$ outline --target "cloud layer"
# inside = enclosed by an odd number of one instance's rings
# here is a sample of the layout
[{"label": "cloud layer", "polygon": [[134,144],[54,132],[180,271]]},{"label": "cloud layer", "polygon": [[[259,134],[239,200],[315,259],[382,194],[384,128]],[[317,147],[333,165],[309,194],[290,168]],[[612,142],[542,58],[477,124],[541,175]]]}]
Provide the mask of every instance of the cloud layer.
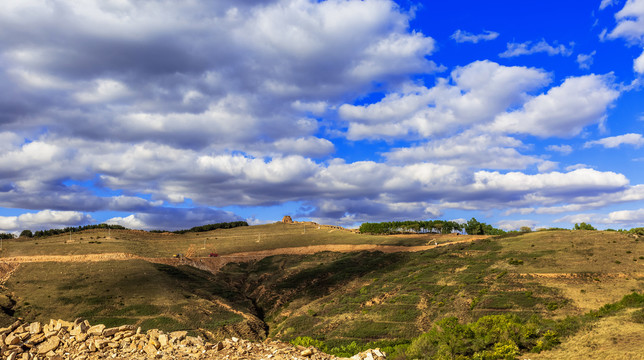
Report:
[{"label": "cloud layer", "polygon": [[[468,49],[495,43],[501,32],[483,30],[477,34],[452,28],[443,39],[413,26],[417,11],[388,0],[293,0],[208,2],[27,0],[0,2],[0,183],[0,206],[25,213],[0,218],[0,229],[10,231],[72,225],[105,220],[132,228],[171,229],[242,218],[225,207],[269,207],[291,202],[304,204],[297,215],[324,222],[352,225],[360,221],[442,216],[455,210],[505,211],[509,213],[552,213],[597,208],[606,194],[619,194],[614,203],[640,200],[638,187],[620,172],[566,164],[558,168],[561,155],[624,144],[641,146],[641,134],[632,134],[598,139],[591,136],[575,148],[565,141],[603,129],[611,110],[625,90],[612,72],[563,75],[549,67],[519,63],[530,54],[543,53],[560,59],[573,55],[573,43],[561,44],[555,40],[507,44],[505,52],[448,66],[435,58],[447,42]],[[639,47],[642,43],[641,0],[629,0],[616,16],[617,24],[607,37],[622,38]],[[599,51],[576,55],[579,67],[588,71]],[[534,144],[544,139],[555,139],[545,154]],[[641,55],[633,64],[636,72],[644,73]],[[533,224],[522,219],[504,225]],[[606,11],[612,3],[604,0],[600,7]]]}]

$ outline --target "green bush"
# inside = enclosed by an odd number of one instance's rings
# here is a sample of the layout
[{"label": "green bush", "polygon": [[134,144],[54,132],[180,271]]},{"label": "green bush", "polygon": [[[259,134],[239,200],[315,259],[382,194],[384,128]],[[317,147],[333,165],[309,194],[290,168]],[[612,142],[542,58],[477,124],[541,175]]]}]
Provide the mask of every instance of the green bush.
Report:
[{"label": "green bush", "polygon": [[576,230],[597,230],[590,224],[588,224],[584,222],[578,224],[576,223],[573,229]]},{"label": "green bush", "polygon": [[310,337],[306,336],[302,336],[304,337],[295,337],[297,338],[291,340],[290,343],[295,346],[299,346],[308,347],[312,346],[324,352],[328,352],[328,348],[327,346],[323,341],[314,339]]},{"label": "green bush", "polygon": [[552,348],[561,342],[559,333],[550,327],[555,323],[535,316],[524,322],[514,315],[490,315],[479,318],[476,322],[467,324],[460,324],[455,316],[439,320],[430,331],[414,339],[405,352],[404,357],[414,359],[469,359],[490,360],[515,359],[522,351],[529,351],[538,352]]}]

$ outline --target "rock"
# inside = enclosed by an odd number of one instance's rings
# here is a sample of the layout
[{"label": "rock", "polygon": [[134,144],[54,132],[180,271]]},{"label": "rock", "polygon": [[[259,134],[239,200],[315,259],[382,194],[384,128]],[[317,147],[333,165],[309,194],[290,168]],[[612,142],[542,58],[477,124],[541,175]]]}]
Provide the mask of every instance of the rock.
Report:
[{"label": "rock", "polygon": [[168,344],[169,338],[168,340],[168,335],[164,334],[160,334],[158,338],[159,343],[161,347],[166,347]]},{"label": "rock", "polygon": [[102,332],[102,336],[107,337],[113,336],[114,335],[118,332],[120,331],[118,327],[114,327],[112,328],[108,328],[103,330]]},{"label": "rock", "polygon": [[[314,348],[296,347],[274,340],[268,340],[263,343],[255,343],[235,337],[215,343],[209,343],[200,336],[189,336],[185,330],[167,334],[154,328],[142,335],[140,330],[130,325],[108,328],[103,325],[92,326],[86,321],[77,318],[73,323],[62,320],[54,320],[41,327],[43,331],[33,334],[37,325],[19,323],[11,326],[13,330],[5,334],[0,334],[0,355],[1,359],[23,360],[36,360],[70,359],[79,360],[124,359],[140,360],[157,358],[164,359],[245,359],[253,360],[266,359],[280,359],[340,360],[333,356],[325,354]],[[377,348],[361,354],[357,359],[385,359]]]},{"label": "rock", "polygon": [[287,215],[283,217],[282,222],[285,223],[293,223],[293,221],[291,217]]},{"label": "rock", "polygon": [[17,336],[13,334],[10,334],[10,335],[6,337],[5,342],[6,345],[16,345],[20,343],[21,341],[20,337]]},{"label": "rock", "polygon": [[56,321],[55,329],[57,330],[64,329],[68,330],[72,328],[74,323],[66,321],[60,319]]},{"label": "rock", "polygon": [[170,333],[170,339],[172,340],[179,341],[183,340],[186,336],[187,335],[187,331],[176,331]]},{"label": "rock", "polygon": [[42,327],[40,322],[34,322],[30,324],[29,328],[29,332],[32,334],[36,334],[41,332],[42,331]]},{"label": "rock", "polygon": [[119,331],[123,332],[128,331],[132,331],[136,330],[136,327],[133,325],[123,325],[119,327],[118,326]]},{"label": "rock", "polygon": [[47,341],[38,346],[37,351],[38,354],[46,354],[58,348],[61,339],[56,336],[53,336],[49,338],[48,337]]},{"label": "rock", "polygon": [[7,334],[13,331],[19,326],[21,325],[21,322],[18,320],[8,327],[2,328],[0,328],[0,334]]},{"label": "rock", "polygon": [[142,349],[150,356],[154,356],[157,354],[157,350],[153,345],[149,344]]},{"label": "rock", "polygon": [[98,336],[102,335],[104,328],[105,330],[105,325],[99,324],[100,325],[96,325],[89,328],[87,332],[90,335],[96,335]]},{"label": "rock", "polygon": [[45,334],[36,334],[27,340],[28,345],[29,344],[36,345],[44,341],[46,338]]}]

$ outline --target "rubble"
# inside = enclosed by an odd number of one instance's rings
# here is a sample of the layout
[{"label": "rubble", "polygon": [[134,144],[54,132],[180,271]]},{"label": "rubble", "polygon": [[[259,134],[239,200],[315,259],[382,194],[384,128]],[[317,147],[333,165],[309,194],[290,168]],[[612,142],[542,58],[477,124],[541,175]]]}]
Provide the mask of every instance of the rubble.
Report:
[{"label": "rubble", "polygon": [[[307,348],[273,340],[267,340],[262,343],[255,343],[234,337],[215,343],[206,342],[201,336],[191,336],[185,330],[166,333],[155,328],[143,333],[140,328],[130,325],[108,328],[103,324],[91,326],[87,320],[78,319],[72,322],[51,319],[48,324],[15,322],[10,327],[0,328],[0,357],[4,359],[38,360],[53,359],[95,360],[100,359],[221,359],[233,360],[237,359],[304,360],[335,360],[340,358],[326,354],[313,347]],[[367,360],[386,359],[385,354],[377,348],[352,356],[352,360]]]}]

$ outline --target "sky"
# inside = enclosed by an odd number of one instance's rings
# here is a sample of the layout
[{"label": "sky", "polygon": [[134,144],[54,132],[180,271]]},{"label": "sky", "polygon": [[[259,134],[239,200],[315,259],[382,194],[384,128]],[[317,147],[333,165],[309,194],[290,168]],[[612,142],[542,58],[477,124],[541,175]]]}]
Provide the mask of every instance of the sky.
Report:
[{"label": "sky", "polygon": [[46,229],[108,222],[136,229],[182,229],[209,223],[243,220],[255,225],[290,217],[353,228],[363,222],[415,219],[478,220],[506,230],[528,227],[569,227],[586,221],[601,229],[644,226],[644,0],[553,1],[513,1],[265,0],[176,1],[156,0],[4,0],[0,2],[0,232]]}]

